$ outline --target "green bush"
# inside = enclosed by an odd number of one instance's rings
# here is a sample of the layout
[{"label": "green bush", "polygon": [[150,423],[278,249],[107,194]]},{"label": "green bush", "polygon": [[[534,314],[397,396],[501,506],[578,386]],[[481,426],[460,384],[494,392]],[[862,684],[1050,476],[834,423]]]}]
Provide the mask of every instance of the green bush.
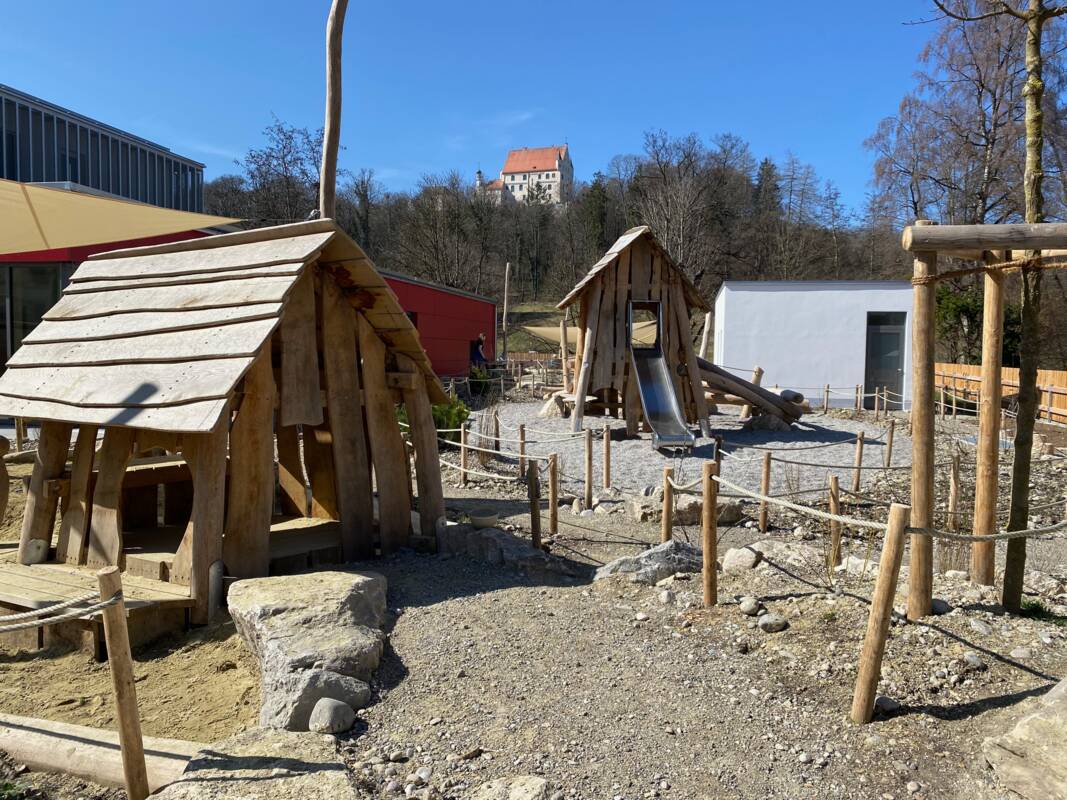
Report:
[{"label": "green bush", "polygon": [[0,800],[26,800],[30,795],[25,788],[16,783],[4,780],[0,780]]},{"label": "green bush", "polygon": [[[448,402],[431,406],[431,410],[435,427],[438,431],[458,428],[465,422],[470,415],[470,410],[464,402],[456,397]],[[397,419],[404,424],[409,424],[405,406],[401,405],[397,407]],[[442,438],[458,442],[460,435],[456,432],[441,433]]]},{"label": "green bush", "polygon": [[472,365],[469,375],[469,387],[472,395],[482,396],[488,393],[490,388],[489,372],[487,368],[477,365]]}]

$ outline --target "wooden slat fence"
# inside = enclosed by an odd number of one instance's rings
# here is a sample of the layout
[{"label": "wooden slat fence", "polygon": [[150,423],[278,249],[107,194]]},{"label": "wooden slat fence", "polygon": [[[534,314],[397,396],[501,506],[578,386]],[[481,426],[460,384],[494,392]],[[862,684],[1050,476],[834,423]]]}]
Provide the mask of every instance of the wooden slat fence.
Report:
[{"label": "wooden slat fence", "polygon": [[[1039,409],[1040,416],[1049,421],[1067,423],[1067,370],[1039,370],[1037,382],[1042,394]],[[935,387],[945,388],[965,400],[977,401],[981,383],[981,366],[939,362],[935,366]],[[1017,394],[1019,385],[1018,380],[1019,372],[1018,368],[1003,367],[1001,372],[1002,390],[1005,395]]]}]

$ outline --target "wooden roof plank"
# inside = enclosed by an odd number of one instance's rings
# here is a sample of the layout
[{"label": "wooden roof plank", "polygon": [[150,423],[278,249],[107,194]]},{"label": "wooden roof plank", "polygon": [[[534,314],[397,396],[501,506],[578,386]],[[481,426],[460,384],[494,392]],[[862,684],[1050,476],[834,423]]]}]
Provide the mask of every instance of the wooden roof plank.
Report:
[{"label": "wooden roof plank", "polygon": [[169,332],[195,330],[234,323],[279,318],[283,307],[283,303],[275,302],[220,308],[177,311],[160,311],[127,313],[95,318],[67,320],[45,320],[23,339],[23,345],[57,342],[103,341]]},{"label": "wooden roof plank", "polygon": [[118,425],[180,433],[199,433],[212,431],[229,403],[224,398],[156,408],[100,407],[84,407],[44,400],[27,399],[7,396],[0,393],[0,408],[5,414],[35,419],[46,419],[71,423],[104,426]]},{"label": "wooden roof plank", "polygon": [[213,271],[193,273],[188,275],[144,278],[134,278],[72,282],[64,289],[64,294],[80,294],[107,291],[117,291],[138,288],[251,279],[255,278],[299,275],[304,266],[304,262],[297,261],[221,272]]}]

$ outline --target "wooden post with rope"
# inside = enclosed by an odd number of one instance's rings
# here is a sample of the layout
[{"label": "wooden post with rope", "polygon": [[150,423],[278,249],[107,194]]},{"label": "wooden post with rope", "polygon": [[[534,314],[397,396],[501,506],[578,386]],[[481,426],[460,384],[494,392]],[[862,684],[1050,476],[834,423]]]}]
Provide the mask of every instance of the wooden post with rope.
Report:
[{"label": "wooden post with rope", "polygon": [[858,383],[855,387],[855,402],[854,409],[857,414],[861,411],[862,401],[861,387]]},{"label": "wooden post with rope", "polygon": [[558,472],[558,454],[554,453],[549,456],[548,468],[549,490],[549,528],[550,534],[554,536],[558,534],[559,477]]},{"label": "wooden post with rope", "polygon": [[518,424],[518,445],[519,449],[518,466],[520,477],[524,476],[526,472],[526,460],[525,456],[526,450],[525,424]]},{"label": "wooden post with rope", "polygon": [[[134,672],[127,625],[124,601],[120,599],[117,603],[104,609],[102,613],[109,669],[115,697],[119,739],[127,794],[130,800],[143,800],[149,795],[149,788],[137,699]],[[106,601],[122,592],[121,575],[117,567],[109,566],[96,573],[101,601]]]},{"label": "wooden post with rope", "polygon": [[527,475],[528,493],[531,523],[531,544],[538,549],[542,548],[541,533],[540,506],[540,488],[538,463],[537,459],[530,459]]},{"label": "wooden post with rope", "polygon": [[673,527],[674,497],[674,490],[672,482],[674,474],[673,468],[669,467],[665,467],[663,471],[663,493],[661,523],[661,543],[670,541],[672,537]]},{"label": "wooden post with rope", "polygon": [[606,423],[603,427],[603,462],[602,466],[603,476],[603,485],[604,489],[611,489],[611,428]]},{"label": "wooden post with rope", "polygon": [[861,430],[857,435],[854,459],[854,465],[851,490],[853,493],[859,492],[861,485],[861,479],[865,432]]},{"label": "wooden post with rope", "polygon": [[[842,563],[841,550],[841,522],[836,520],[830,520],[831,544],[829,562],[831,570]],[[837,475],[831,475],[829,483],[828,508],[830,515],[841,515],[839,480]]]},{"label": "wooden post with rope", "polygon": [[703,499],[701,520],[702,538],[702,578],[704,607],[709,607],[717,604],[717,510],[718,484],[715,478],[718,474],[719,466],[715,461],[704,461],[702,468],[702,489]]},{"label": "wooden post with rope", "polygon": [[721,474],[723,458],[723,449],[724,440],[721,435],[716,435],[714,438],[715,443],[714,460],[717,466],[718,472],[715,474]]},{"label": "wooden post with rope", "polygon": [[498,411],[494,409],[493,414],[493,436],[494,438],[493,449],[499,453],[501,449],[500,436],[500,420]]},{"label": "wooden post with rope", "polygon": [[876,386],[874,392],[874,418],[877,422],[880,416],[880,411],[881,395],[880,388]]},{"label": "wooden post with rope", "polygon": [[948,515],[947,526],[950,531],[959,531],[958,510],[960,490],[960,456],[958,452],[953,455],[950,472],[950,484],[949,489],[947,515]]},{"label": "wooden post with rope", "polygon": [[[912,456],[911,493],[911,521],[917,528],[932,527],[934,502],[934,366],[936,299],[936,277],[938,270],[938,257],[935,251],[914,252],[912,332],[912,400],[911,423]],[[908,618],[914,620],[930,615],[932,600],[933,566],[933,543],[930,537],[913,533],[910,541]],[[934,225],[931,220],[916,221],[917,226]]]},{"label": "wooden post with rope", "polygon": [[828,414],[829,408],[829,403],[830,385],[826,384],[824,388],[823,399],[823,415]]},{"label": "wooden post with rope", "polygon": [[890,417],[886,437],[886,447],[884,461],[884,466],[887,468],[891,466],[895,428],[895,419]]},{"label": "wooden post with rope", "polygon": [[[772,455],[770,451],[766,451],[763,457],[761,479],[761,494],[768,496],[770,492],[771,478],[771,461]],[[765,500],[760,500],[758,519],[758,528],[761,533],[766,533],[768,528],[768,502]]]},{"label": "wooden post with rope", "polygon": [[890,508],[887,531],[879,564],[879,569],[871,604],[865,638],[860,658],[850,717],[855,724],[867,724],[873,716],[875,696],[881,673],[881,668],[903,552],[905,531],[911,510],[908,506],[894,503]]},{"label": "wooden post with rope", "polygon": [[593,476],[593,456],[592,433],[591,428],[586,427],[584,434],[584,503],[586,509],[592,508],[593,492],[592,484]]},{"label": "wooden post with rope", "polygon": [[460,482],[462,486],[467,486],[468,482],[468,476],[467,472],[468,466],[468,459],[467,436],[468,430],[466,422],[460,424]]}]

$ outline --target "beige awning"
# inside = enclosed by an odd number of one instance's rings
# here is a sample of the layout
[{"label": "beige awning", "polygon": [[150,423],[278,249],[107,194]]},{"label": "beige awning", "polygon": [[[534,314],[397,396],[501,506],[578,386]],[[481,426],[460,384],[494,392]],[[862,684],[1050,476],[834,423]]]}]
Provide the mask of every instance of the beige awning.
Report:
[{"label": "beige awning", "polygon": [[11,254],[132,240],[224,225],[240,220],[162,208],[137,202],[0,179],[0,254]]}]

